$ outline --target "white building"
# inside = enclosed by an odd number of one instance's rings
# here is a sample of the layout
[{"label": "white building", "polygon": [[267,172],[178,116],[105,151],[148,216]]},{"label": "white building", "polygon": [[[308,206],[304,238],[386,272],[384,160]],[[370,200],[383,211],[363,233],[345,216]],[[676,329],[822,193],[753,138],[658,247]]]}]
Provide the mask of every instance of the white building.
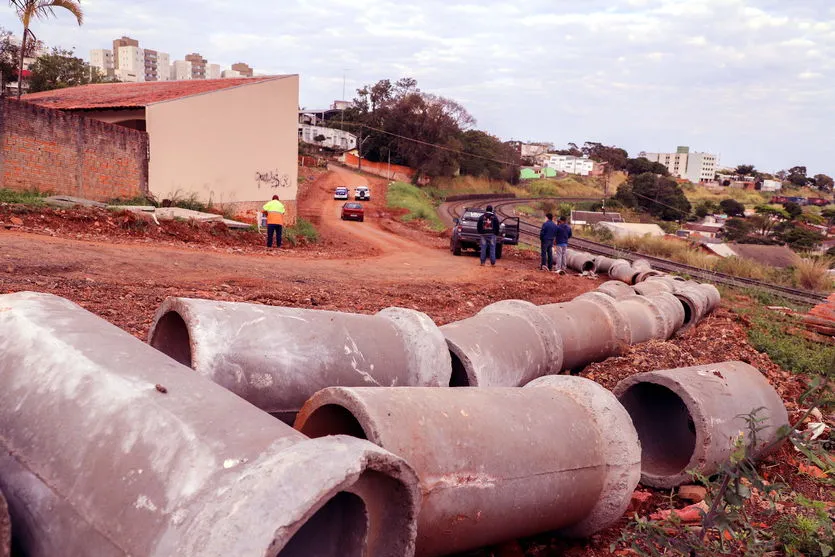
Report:
[{"label": "white building", "polygon": [[170,69],[171,65],[170,60],[170,55],[167,53],[158,52],[157,55],[157,81],[167,81],[171,80],[171,73]]},{"label": "white building", "polygon": [[586,176],[590,175],[594,169],[594,162],[586,156],[581,157],[577,157],[569,155],[562,155],[552,154],[547,156],[544,165],[545,167],[554,169],[555,171]]},{"label": "white building", "polygon": [[664,165],[673,177],[685,178],[694,183],[700,183],[714,180],[718,163],[718,157],[712,154],[699,152],[690,152],[689,147],[679,147],[675,153],[651,153],[643,152],[639,153],[639,157],[643,157],[652,162],[658,162]]},{"label": "white building", "polygon": [[222,78],[238,78],[243,77],[242,73],[235,70],[224,70],[221,75]]},{"label": "white building", "polygon": [[778,180],[764,180],[761,187],[761,191],[780,191],[782,188],[782,182]]},{"label": "white building", "polygon": [[119,64],[115,71],[118,80],[124,82],[145,82],[146,69],[144,53],[143,49],[136,46],[119,46],[118,56]]},{"label": "white building", "polygon": [[206,67],[206,79],[221,79],[221,66],[218,64],[208,64]]},{"label": "white building", "polygon": [[171,79],[176,81],[185,80],[192,80],[192,63],[184,60],[176,60],[171,66]]},{"label": "white building", "polygon": [[[331,128],[298,123],[298,135],[300,140],[307,143],[338,150],[348,150],[355,149],[357,145],[357,139],[355,135],[347,131]],[[323,137],[325,138],[317,142],[316,137]]]},{"label": "white building", "polygon": [[97,69],[105,76],[113,76],[115,70],[113,53],[112,50],[106,49],[95,49],[90,51],[90,66]]}]

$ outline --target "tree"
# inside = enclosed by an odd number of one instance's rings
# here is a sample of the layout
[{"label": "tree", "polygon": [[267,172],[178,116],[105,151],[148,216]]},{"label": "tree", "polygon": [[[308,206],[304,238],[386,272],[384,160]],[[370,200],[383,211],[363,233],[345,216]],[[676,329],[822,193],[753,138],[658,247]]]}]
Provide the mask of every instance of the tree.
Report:
[{"label": "tree", "polygon": [[23,26],[23,31],[19,56],[18,73],[18,99],[22,93],[22,85],[24,58],[27,48],[28,39],[36,40],[30,28],[33,19],[46,19],[55,15],[55,8],[61,8],[70,12],[76,19],[79,26],[83,24],[83,11],[78,0],[10,0],[10,5],[14,7]]},{"label": "tree", "polygon": [[781,220],[787,220],[789,217],[785,210],[766,205],[762,205],[755,208],[757,214],[750,219],[751,222],[761,235],[766,236],[770,234],[776,224]]},{"label": "tree", "polygon": [[745,177],[745,176],[754,175],[755,171],[755,166],[753,165],[742,164],[737,166],[734,172],[741,179]]},{"label": "tree", "polygon": [[816,188],[822,191],[831,192],[835,186],[835,182],[832,177],[824,174],[816,174],[813,179]]},{"label": "tree", "polygon": [[728,198],[721,201],[719,205],[723,212],[730,217],[743,216],[745,212],[745,206],[734,199]]},{"label": "tree", "polygon": [[619,187],[615,198],[626,206],[639,207],[652,215],[668,221],[684,219],[691,212],[691,206],[682,189],[675,180],[650,173],[645,173],[637,176],[631,176],[626,184]]},{"label": "tree", "polygon": [[668,169],[661,163],[650,161],[644,157],[638,157],[640,158],[628,159],[627,160],[624,167],[627,173],[631,175],[637,175],[649,172],[665,176],[669,175]]},{"label": "tree", "polygon": [[790,220],[794,220],[803,214],[803,210],[801,206],[794,202],[789,201],[784,204],[784,209],[788,216]]},{"label": "tree", "polygon": [[628,157],[627,151],[621,148],[614,146],[605,146],[598,142],[587,142],[583,144],[582,153],[594,161],[606,163],[612,171],[618,171],[626,168]]},{"label": "tree", "polygon": [[742,240],[754,231],[754,225],[746,220],[738,218],[731,218],[726,221],[722,234],[723,238],[731,242],[736,242]]},{"label": "tree", "polygon": [[511,182],[515,182],[518,177],[520,164],[520,156],[514,148],[504,143],[498,138],[480,130],[467,130],[462,135],[463,151],[467,154],[460,156],[460,174],[483,177]]},{"label": "tree", "polygon": [[[13,39],[11,31],[4,29],[0,27],[0,92],[4,92],[6,84],[13,81],[17,81],[18,65],[20,54],[20,47]],[[41,41],[29,40],[27,44],[24,58],[33,56],[42,46]]]},{"label": "tree", "polygon": [[694,211],[696,216],[703,219],[708,215],[716,212],[718,208],[715,202],[708,200],[704,200],[698,205],[696,207]]},{"label": "tree", "polygon": [[788,181],[794,185],[798,187],[802,187],[807,185],[808,181],[807,174],[807,168],[804,166],[796,166],[791,168],[786,171]]},{"label": "tree", "polygon": [[73,51],[53,48],[51,53],[39,57],[32,67],[29,91],[33,93],[95,83],[100,83],[104,81],[102,74],[96,68],[92,68],[82,59],[74,56]]},{"label": "tree", "polygon": [[777,234],[778,239],[788,245],[793,249],[802,251],[813,250],[824,240],[824,236],[816,232],[797,225],[793,223],[786,223]]},{"label": "tree", "polygon": [[823,218],[827,219],[829,226],[832,226],[835,221],[835,208],[826,208],[822,210],[821,215]]}]

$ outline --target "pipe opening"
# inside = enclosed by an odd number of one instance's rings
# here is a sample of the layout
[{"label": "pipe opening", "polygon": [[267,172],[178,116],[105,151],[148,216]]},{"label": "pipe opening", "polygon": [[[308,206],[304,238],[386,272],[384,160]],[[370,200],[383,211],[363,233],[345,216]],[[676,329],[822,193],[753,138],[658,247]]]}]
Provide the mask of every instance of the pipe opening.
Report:
[{"label": "pipe opening", "polygon": [[347,435],[361,439],[367,439],[364,429],[354,415],[346,408],[337,404],[328,404],[317,408],[308,416],[303,425],[301,432],[311,438],[317,438],[329,435]]},{"label": "pipe opening", "polygon": [[696,313],[696,309],[691,301],[685,298],[680,296],[676,296],[682,304],[684,311],[684,319],[682,329],[686,327],[691,324]]},{"label": "pipe opening", "polygon": [[585,260],[582,266],[582,271],[585,272],[589,272],[594,270],[595,266],[595,265],[593,260]]},{"label": "pipe opening", "polygon": [[153,347],[184,365],[192,367],[192,357],[190,337],[188,328],[183,318],[175,311],[169,311],[159,319],[153,333],[150,343]]},{"label": "pipe opening", "polygon": [[307,557],[311,556],[324,557],[362,557],[366,550],[368,529],[368,514],[363,499],[353,493],[339,492],[311,517],[275,557]]},{"label": "pipe opening", "polygon": [[451,350],[450,354],[452,362],[452,372],[449,384],[450,387],[466,387],[470,386],[469,376],[465,366],[459,357]]},{"label": "pipe opening", "polygon": [[643,382],[631,386],[618,398],[630,415],[637,431],[642,447],[642,471],[647,474],[658,476],[676,475],[685,471],[695,451],[696,441],[695,424],[683,400],[669,388],[657,384]]}]

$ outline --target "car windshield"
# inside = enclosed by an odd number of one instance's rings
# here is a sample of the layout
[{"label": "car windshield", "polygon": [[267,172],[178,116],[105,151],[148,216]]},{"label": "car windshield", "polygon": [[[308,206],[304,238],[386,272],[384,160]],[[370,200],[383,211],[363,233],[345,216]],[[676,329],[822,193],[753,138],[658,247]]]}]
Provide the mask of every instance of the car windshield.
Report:
[{"label": "car windshield", "polygon": [[340,188],[336,188],[336,193],[347,193],[347,188],[341,187]]},{"label": "car windshield", "polygon": [[347,203],[346,205],[345,203],[345,208],[353,209],[357,209],[362,208],[362,205],[358,203]]},{"label": "car windshield", "polygon": [[476,220],[484,213],[480,212],[468,211],[466,212],[465,212],[462,218],[465,220]]}]

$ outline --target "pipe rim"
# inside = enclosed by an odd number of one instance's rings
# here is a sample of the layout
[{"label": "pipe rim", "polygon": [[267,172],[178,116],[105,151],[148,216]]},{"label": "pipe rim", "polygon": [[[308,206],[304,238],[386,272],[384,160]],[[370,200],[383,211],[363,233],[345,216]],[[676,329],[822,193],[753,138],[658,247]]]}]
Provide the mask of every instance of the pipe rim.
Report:
[{"label": "pipe rim", "polygon": [[[445,337],[440,329],[429,316],[422,312],[412,309],[396,307],[390,307],[382,310],[375,315],[392,323],[404,339],[403,346],[408,360],[412,367],[412,374],[416,379],[415,386],[438,386],[445,387],[450,384],[452,372],[452,361]],[[409,337],[418,337],[421,342],[409,342],[405,340]],[[430,350],[420,345],[424,342],[430,342]]]}]

